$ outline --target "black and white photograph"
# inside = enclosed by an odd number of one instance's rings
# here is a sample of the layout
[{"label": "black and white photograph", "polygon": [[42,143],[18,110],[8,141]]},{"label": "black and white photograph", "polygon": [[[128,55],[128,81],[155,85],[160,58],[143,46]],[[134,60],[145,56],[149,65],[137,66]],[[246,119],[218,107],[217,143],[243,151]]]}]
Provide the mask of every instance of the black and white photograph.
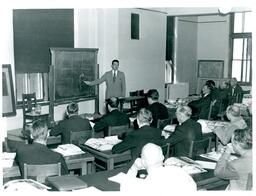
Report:
[{"label": "black and white photograph", "polygon": [[169,195],[174,193],[185,192],[196,194],[200,192],[230,193],[240,190],[250,194],[254,191],[253,142],[253,104],[255,87],[254,83],[253,60],[255,53],[253,49],[255,26],[255,4],[252,0],[219,2],[215,1],[161,1],[135,1],[99,0],[91,1],[53,1],[9,0],[0,10],[2,80],[1,100],[2,110],[0,138],[2,143],[1,161],[2,179],[2,193],[8,194],[12,191],[20,192],[57,193],[61,192],[96,195],[112,193],[123,194]]}]

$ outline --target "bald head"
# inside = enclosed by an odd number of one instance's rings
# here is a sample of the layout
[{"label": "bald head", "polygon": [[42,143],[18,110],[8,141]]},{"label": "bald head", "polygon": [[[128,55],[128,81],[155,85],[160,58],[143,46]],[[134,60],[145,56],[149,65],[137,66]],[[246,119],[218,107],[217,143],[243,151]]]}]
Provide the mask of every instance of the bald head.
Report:
[{"label": "bald head", "polygon": [[226,110],[226,113],[231,115],[235,117],[239,117],[241,115],[240,108],[239,107],[235,105],[230,105],[232,106],[228,106]]},{"label": "bald head", "polygon": [[163,153],[161,147],[157,145],[152,143],[148,143],[142,148],[141,157],[143,164],[146,168],[147,169],[151,167],[162,165],[163,163],[164,158]]}]

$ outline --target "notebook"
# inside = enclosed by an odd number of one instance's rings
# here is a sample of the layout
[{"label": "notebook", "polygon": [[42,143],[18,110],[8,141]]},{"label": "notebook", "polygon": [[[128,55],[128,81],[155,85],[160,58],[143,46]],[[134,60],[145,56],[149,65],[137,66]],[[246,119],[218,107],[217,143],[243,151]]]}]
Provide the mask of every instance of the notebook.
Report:
[{"label": "notebook", "polygon": [[47,180],[48,181],[50,185],[54,186],[57,190],[62,191],[67,191],[80,189],[87,188],[87,183],[83,181],[76,176],[64,175],[65,176],[60,176],[48,177]]}]

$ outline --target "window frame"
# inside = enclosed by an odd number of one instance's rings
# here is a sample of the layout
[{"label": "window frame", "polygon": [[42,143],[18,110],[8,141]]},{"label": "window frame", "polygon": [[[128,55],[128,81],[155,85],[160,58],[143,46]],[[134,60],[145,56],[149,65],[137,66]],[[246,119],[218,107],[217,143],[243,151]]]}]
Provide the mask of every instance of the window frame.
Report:
[{"label": "window frame", "polygon": [[[233,59],[234,41],[236,39],[242,39],[246,40],[250,39],[252,40],[252,33],[250,32],[243,32],[235,33],[234,30],[235,17],[235,13],[231,14],[230,15],[230,47],[229,64],[228,74],[231,79],[232,75],[232,70],[233,68],[232,63],[234,59]],[[250,63],[250,69],[249,82],[238,81],[239,84],[245,86],[251,86],[252,84],[252,51],[251,54],[251,59],[246,59],[242,53],[241,56],[243,56],[239,60],[243,61],[241,62],[248,60]],[[242,64],[241,71],[241,76],[243,73],[243,62]],[[244,19],[241,23],[245,23]],[[252,45],[252,41],[251,42],[251,47]],[[243,51],[244,53],[244,49],[243,47]],[[246,14],[245,12],[244,14]],[[241,78],[243,78],[242,76]],[[248,45],[247,46],[248,48]]]}]

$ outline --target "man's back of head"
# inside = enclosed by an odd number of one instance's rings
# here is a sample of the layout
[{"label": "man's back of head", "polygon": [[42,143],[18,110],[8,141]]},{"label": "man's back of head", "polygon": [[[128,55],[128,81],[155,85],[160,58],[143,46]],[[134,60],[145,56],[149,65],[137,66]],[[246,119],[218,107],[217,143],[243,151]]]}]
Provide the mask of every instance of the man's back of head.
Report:
[{"label": "man's back of head", "polygon": [[163,165],[163,163],[164,158],[163,153],[161,147],[157,145],[152,143],[148,143],[142,148],[141,157],[143,164],[146,168],[147,169],[151,169],[149,168],[161,166]]},{"label": "man's back of head", "polygon": [[241,116],[241,112],[239,107],[235,105],[231,105],[227,107],[226,112],[226,113],[231,115],[236,118],[236,117],[240,117]]},{"label": "man's back of head", "polygon": [[[155,89],[151,89],[147,92],[146,96],[147,94],[147,98],[152,100],[152,102],[157,102],[159,98],[159,94],[157,90]],[[150,102],[149,104],[151,104]]]},{"label": "man's back of head", "polygon": [[36,140],[46,141],[47,139],[48,133],[48,129],[47,124],[45,120],[40,119],[35,121],[34,121],[32,125],[32,130],[31,135],[33,139],[33,140],[38,141]]},{"label": "man's back of head", "polygon": [[70,103],[67,107],[67,114],[68,116],[77,115],[78,113],[78,111],[79,107],[78,109],[78,104],[74,102]]},{"label": "man's back of head", "polygon": [[141,126],[147,124],[145,125],[149,125],[152,121],[153,119],[151,111],[148,110],[144,108],[140,109],[140,110],[137,115],[137,121],[140,128]]},{"label": "man's back of head", "polygon": [[106,101],[108,105],[109,106],[114,109],[117,109],[119,104],[119,99],[116,97],[112,97],[106,100]]}]

